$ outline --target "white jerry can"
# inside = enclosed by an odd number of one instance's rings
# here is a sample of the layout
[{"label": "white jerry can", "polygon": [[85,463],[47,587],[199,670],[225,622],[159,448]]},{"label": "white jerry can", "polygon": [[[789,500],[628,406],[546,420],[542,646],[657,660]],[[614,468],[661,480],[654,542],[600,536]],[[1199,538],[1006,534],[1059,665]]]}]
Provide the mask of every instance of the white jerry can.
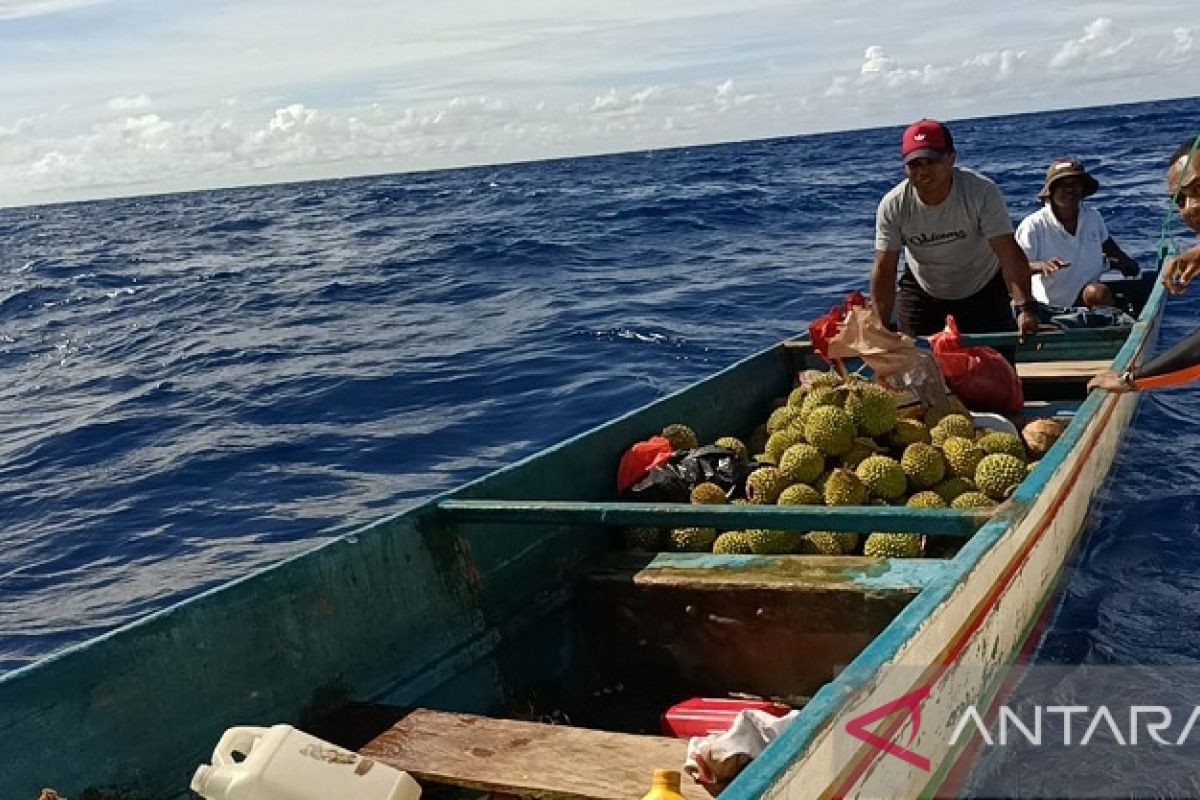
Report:
[{"label": "white jerry can", "polygon": [[421,788],[411,776],[392,767],[335,746],[287,725],[282,724],[269,727],[232,727],[223,734],[212,755],[212,764],[198,766],[189,788],[208,800],[332,800],[336,798],[359,800],[420,800]]}]

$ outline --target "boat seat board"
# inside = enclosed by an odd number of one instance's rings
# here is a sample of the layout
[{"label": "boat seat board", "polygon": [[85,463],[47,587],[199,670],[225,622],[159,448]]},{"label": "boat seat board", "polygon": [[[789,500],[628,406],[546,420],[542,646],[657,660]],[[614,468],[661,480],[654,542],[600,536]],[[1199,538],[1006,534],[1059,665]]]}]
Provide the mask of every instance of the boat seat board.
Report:
[{"label": "boat seat board", "polygon": [[[412,712],[358,750],[362,755],[408,772],[423,784],[433,782],[472,790],[551,800],[628,800],[647,793],[654,769],[681,769],[686,756],[687,740],[653,736],[622,734],[565,726],[419,709]],[[682,793],[689,800],[708,800],[709,794],[684,775]]]},{"label": "boat seat board", "polygon": [[1085,381],[1104,369],[1110,368],[1112,364],[1111,359],[1085,359],[1087,360],[1017,362],[1017,373],[1023,381],[1064,380],[1074,380]]}]

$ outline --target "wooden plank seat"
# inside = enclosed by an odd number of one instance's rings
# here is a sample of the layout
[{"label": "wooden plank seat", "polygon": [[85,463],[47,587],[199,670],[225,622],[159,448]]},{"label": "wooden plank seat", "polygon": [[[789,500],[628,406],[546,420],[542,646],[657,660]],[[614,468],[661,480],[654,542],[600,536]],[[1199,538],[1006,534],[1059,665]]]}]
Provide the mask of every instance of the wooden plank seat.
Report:
[{"label": "wooden plank seat", "polygon": [[937,559],[885,560],[854,556],[743,556],[676,553],[650,556],[622,554],[591,574],[584,585],[585,625],[601,673],[631,693],[665,698],[743,693],[780,699],[799,706],[856,656],[946,565]]},{"label": "wooden plank seat", "polygon": [[1112,359],[1089,359],[1087,360],[1059,361],[1042,361],[1018,362],[1016,366],[1018,374],[1023,381],[1038,380],[1047,380],[1058,381],[1067,380],[1086,381],[1099,372],[1112,366]]},{"label": "wooden plank seat", "polygon": [[[411,712],[358,750],[362,755],[406,771],[422,783],[444,784],[478,791],[552,800],[626,800],[642,796],[649,789],[653,769],[682,769],[688,742],[683,739],[614,733],[564,726],[419,709]],[[708,800],[709,794],[684,775],[683,795],[691,800]]]}]

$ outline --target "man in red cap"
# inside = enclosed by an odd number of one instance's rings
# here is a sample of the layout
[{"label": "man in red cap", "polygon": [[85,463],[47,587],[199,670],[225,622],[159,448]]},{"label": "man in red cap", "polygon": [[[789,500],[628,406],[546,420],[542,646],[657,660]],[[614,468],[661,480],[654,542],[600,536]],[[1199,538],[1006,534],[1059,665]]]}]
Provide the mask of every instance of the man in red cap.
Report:
[{"label": "man in red cap", "polygon": [[[1027,257],[1014,239],[1012,222],[999,188],[989,179],[973,171],[955,166],[956,154],[951,133],[943,123],[924,118],[905,129],[901,147],[906,178],[883,197],[877,210],[875,255],[870,282],[872,304],[882,320],[890,321],[898,298],[899,330],[916,337],[940,332],[948,314],[954,316],[962,332],[979,333],[1019,330],[1024,335],[1037,331],[1039,308],[1031,293],[1031,273]],[[905,253],[907,268],[896,286],[901,250]],[[1014,303],[1020,311],[1014,326]]]}]

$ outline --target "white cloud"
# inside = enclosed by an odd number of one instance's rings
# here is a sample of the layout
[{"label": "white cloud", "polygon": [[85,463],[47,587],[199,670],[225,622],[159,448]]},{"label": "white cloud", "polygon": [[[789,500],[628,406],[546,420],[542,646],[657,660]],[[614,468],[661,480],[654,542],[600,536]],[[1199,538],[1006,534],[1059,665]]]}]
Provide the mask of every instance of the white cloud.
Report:
[{"label": "white cloud", "polygon": [[153,104],[151,98],[142,92],[136,95],[114,97],[107,101],[105,105],[109,110],[120,112],[125,112],[143,110],[150,108]]},{"label": "white cloud", "polygon": [[102,3],[108,0],[0,0],[0,21],[4,20],[28,18],[64,12]]},{"label": "white cloud", "polygon": [[1133,37],[1122,34],[1117,30],[1113,20],[1109,18],[1098,18],[1088,24],[1082,37],[1064,43],[1050,61],[1049,66],[1055,69],[1077,67],[1112,60],[1133,44]]}]

